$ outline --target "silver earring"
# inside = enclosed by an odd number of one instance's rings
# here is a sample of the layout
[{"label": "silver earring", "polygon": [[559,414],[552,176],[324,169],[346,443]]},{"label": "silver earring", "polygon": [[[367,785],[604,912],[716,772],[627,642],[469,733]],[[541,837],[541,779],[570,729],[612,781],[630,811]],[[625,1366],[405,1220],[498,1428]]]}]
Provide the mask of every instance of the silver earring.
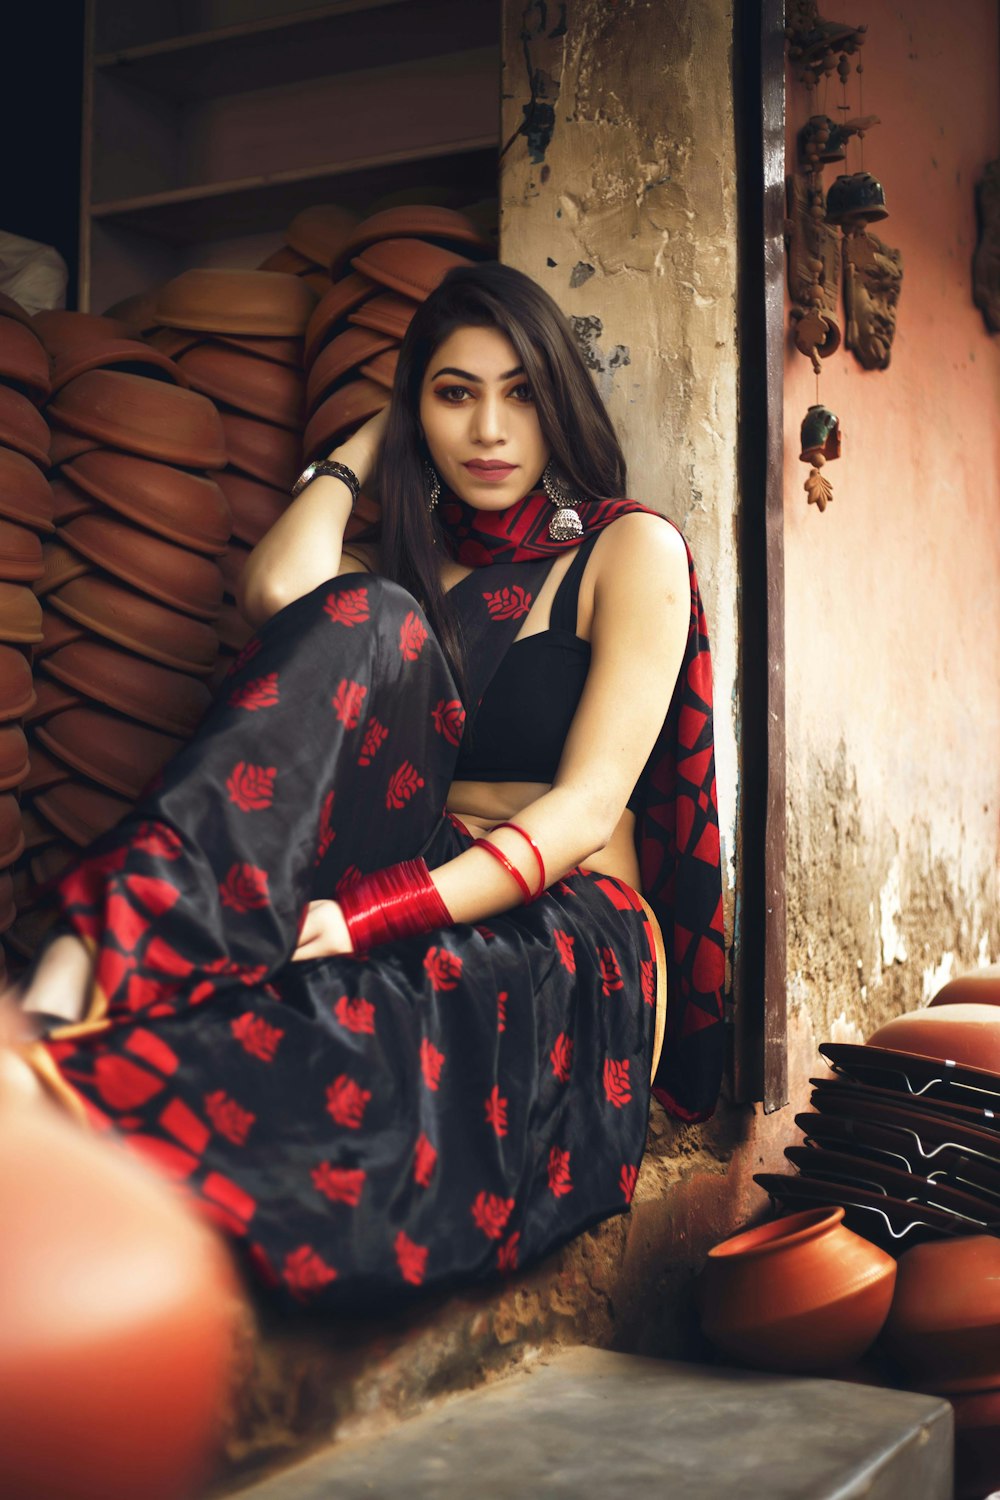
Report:
[{"label": "silver earring", "polygon": [[441,493],[441,484],[439,476],[431,463],[425,459],[423,462],[425,482],[428,502],[427,507],[429,513],[433,511],[438,503]]},{"label": "silver earring", "polygon": [[575,494],[550,459],[542,473],[542,486],[550,502],[556,507],[555,512],[550,518],[548,530],[550,539],[558,541],[574,540],[583,537],[583,526],[575,507],[580,497]]}]

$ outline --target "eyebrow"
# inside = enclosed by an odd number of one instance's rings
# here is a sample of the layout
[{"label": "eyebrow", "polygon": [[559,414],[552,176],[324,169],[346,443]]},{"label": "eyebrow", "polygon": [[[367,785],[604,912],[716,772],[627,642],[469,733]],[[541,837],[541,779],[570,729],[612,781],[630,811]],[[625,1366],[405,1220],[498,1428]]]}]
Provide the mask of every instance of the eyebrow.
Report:
[{"label": "eyebrow", "polygon": [[[455,367],[443,367],[436,372],[432,379],[436,379],[443,375],[453,375],[476,384],[482,384],[482,378],[471,373]],[[499,378],[502,382],[515,376],[524,374],[523,367],[519,366],[502,374]]]}]

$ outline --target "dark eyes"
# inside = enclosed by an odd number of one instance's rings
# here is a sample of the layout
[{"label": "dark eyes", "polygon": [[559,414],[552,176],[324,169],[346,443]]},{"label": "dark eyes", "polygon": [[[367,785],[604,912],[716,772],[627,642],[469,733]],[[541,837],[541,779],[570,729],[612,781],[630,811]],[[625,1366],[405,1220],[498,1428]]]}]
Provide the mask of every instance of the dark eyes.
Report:
[{"label": "dark eyes", "polygon": [[[448,384],[436,388],[434,393],[448,404],[463,404],[466,399],[474,394],[469,388],[458,384]],[[523,382],[511,389],[508,393],[518,404],[531,404],[533,399],[530,387],[527,382]]]}]

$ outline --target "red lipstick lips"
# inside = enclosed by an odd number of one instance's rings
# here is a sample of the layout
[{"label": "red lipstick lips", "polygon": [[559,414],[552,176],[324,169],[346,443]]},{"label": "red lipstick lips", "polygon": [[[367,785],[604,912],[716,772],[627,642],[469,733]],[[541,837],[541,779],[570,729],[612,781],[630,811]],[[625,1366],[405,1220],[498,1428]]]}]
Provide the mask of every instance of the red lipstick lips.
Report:
[{"label": "red lipstick lips", "polygon": [[463,465],[473,477],[488,481],[497,482],[501,481],[514,470],[517,466],[501,461],[474,460],[467,462]]}]

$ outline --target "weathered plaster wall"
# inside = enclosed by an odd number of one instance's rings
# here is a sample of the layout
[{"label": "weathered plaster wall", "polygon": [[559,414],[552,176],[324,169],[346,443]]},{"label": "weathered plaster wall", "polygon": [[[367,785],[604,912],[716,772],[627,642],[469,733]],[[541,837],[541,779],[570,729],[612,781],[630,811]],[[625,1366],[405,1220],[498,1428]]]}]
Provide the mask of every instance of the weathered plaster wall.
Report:
[{"label": "weathered plaster wall", "polygon": [[[872,228],[885,242],[902,250],[904,275],[892,362],[885,372],[865,371],[843,349],[824,362],[819,399],[841,416],[844,455],[827,469],[835,499],[822,515],[805,501],[798,426],[817,389],[809,362],[788,346],[785,390],[789,963],[791,1005],[804,1009],[820,1036],[869,1034],[882,1019],[925,1001],[948,976],[1000,955],[998,844],[1000,786],[1000,337],[990,337],[971,297],[971,261],[976,239],[973,185],[1000,148],[998,8],[994,0],[963,0],[961,15],[933,0],[866,0],[849,14],[869,27],[864,53],[864,110],[882,117],[865,142],[865,167],[883,182],[891,217]],[[789,145],[809,112],[804,89],[789,79]],[[840,88],[830,88],[826,112],[835,114]],[[860,169],[854,148],[847,170]]]}]

